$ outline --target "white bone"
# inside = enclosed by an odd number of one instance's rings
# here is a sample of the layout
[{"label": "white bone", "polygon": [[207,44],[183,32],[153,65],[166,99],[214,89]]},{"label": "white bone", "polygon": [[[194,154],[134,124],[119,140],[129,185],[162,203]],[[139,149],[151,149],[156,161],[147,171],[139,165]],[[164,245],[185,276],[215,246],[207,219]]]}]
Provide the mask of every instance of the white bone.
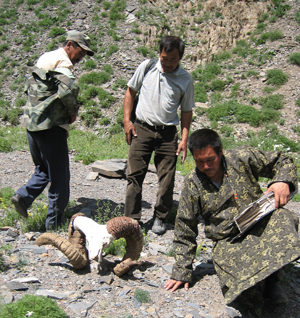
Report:
[{"label": "white bone", "polygon": [[101,225],[97,223],[90,218],[81,216],[76,216],[73,221],[73,225],[75,230],[79,230],[85,235],[88,245],[89,259],[91,260],[97,257],[99,264],[102,260],[102,254],[103,248],[107,248],[111,242],[115,240],[114,236],[108,233],[106,225]]}]

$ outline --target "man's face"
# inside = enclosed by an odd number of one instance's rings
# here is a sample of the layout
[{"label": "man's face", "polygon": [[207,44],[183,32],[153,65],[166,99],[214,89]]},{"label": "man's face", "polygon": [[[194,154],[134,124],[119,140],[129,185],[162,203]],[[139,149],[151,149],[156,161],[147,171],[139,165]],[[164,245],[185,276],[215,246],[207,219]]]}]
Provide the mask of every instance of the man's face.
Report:
[{"label": "man's face", "polygon": [[165,52],[165,51],[164,47],[162,51],[160,54],[160,58],[162,69],[164,73],[168,73],[171,72],[176,69],[181,59],[179,54],[179,50],[178,49],[174,49],[170,52]]},{"label": "man's face", "polygon": [[76,48],[75,49],[71,41],[67,43],[67,50],[66,50],[69,57],[73,65],[79,63],[86,54],[86,50],[83,49],[79,46]]},{"label": "man's face", "polygon": [[223,172],[221,164],[222,156],[222,147],[220,150],[218,154],[217,154],[211,146],[206,147],[208,148],[193,150],[193,154],[196,165],[199,170],[210,178],[214,180],[216,177],[220,176]]}]

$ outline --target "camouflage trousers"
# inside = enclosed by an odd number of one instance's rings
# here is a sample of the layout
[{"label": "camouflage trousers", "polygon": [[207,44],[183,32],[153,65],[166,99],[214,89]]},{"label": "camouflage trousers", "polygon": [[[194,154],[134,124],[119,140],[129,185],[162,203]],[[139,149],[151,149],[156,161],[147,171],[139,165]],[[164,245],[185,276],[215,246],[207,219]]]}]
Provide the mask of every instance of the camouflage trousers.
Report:
[{"label": "camouflage trousers", "polygon": [[286,265],[300,257],[300,242],[298,234],[298,218],[296,214],[286,209],[280,208],[264,218],[253,227],[246,236],[233,243],[230,243],[231,238],[216,241],[213,252],[213,260],[215,268],[220,280],[222,291],[224,295],[226,303],[229,304],[245,291],[249,289]]}]

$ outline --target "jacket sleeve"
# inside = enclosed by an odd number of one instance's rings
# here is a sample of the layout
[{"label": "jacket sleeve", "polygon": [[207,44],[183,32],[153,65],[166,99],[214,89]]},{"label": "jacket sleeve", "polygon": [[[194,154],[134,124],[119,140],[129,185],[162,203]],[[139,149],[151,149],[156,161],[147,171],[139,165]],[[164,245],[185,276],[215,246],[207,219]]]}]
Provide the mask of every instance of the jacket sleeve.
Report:
[{"label": "jacket sleeve", "polygon": [[291,193],[298,189],[298,185],[297,170],[296,165],[294,164],[292,159],[281,152],[271,151],[261,151],[256,148],[250,148],[252,155],[250,156],[249,163],[251,167],[253,174],[259,177],[263,177],[270,178],[271,182],[268,184],[268,188],[272,184],[276,182],[285,182],[289,184],[290,190]]},{"label": "jacket sleeve", "polygon": [[68,79],[65,75],[63,79],[61,76],[60,76],[59,77],[59,82],[58,89],[57,93],[59,98],[62,103],[67,109],[70,116],[72,116],[77,115],[79,107],[79,105],[77,101],[77,98],[79,90],[78,86],[73,83],[75,82],[71,79]]},{"label": "jacket sleeve", "polygon": [[185,179],[182,191],[174,229],[174,251],[176,262],[173,267],[171,278],[179,281],[188,282],[192,282],[192,263],[195,256],[197,244],[196,240],[198,233],[198,221],[200,209],[199,204],[199,196],[196,184],[193,179],[193,172],[185,178]]}]

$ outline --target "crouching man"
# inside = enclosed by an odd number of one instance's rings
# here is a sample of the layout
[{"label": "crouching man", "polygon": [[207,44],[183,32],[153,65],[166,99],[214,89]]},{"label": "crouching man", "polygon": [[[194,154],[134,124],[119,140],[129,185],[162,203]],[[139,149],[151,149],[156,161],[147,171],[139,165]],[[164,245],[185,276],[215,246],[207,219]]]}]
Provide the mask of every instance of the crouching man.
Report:
[{"label": "crouching man", "polygon": [[[192,264],[196,250],[196,238],[198,234],[197,226],[200,214],[204,220],[206,236],[214,241],[212,258],[215,269],[220,281],[223,294],[227,304],[245,303],[255,316],[260,316],[265,298],[273,304],[280,304],[287,303],[288,299],[278,283],[282,279],[283,267],[300,257],[300,243],[297,231],[298,227],[298,218],[296,214],[282,207],[288,202],[290,194],[297,190],[298,183],[296,169],[291,159],[280,152],[270,151],[263,151],[247,146],[241,146],[223,152],[220,138],[217,133],[209,129],[200,129],[191,134],[188,141],[188,146],[194,158],[196,166],[185,178],[176,220],[174,234],[174,249],[176,261],[171,278],[165,285],[165,289],[174,291],[182,284],[187,291],[192,280]],[[248,205],[262,196],[262,191],[258,182],[259,177],[271,178],[266,193],[273,191],[275,196],[275,210],[263,218],[242,237],[234,242],[231,240],[239,233],[235,225],[231,226],[234,217],[244,210]]]}]

